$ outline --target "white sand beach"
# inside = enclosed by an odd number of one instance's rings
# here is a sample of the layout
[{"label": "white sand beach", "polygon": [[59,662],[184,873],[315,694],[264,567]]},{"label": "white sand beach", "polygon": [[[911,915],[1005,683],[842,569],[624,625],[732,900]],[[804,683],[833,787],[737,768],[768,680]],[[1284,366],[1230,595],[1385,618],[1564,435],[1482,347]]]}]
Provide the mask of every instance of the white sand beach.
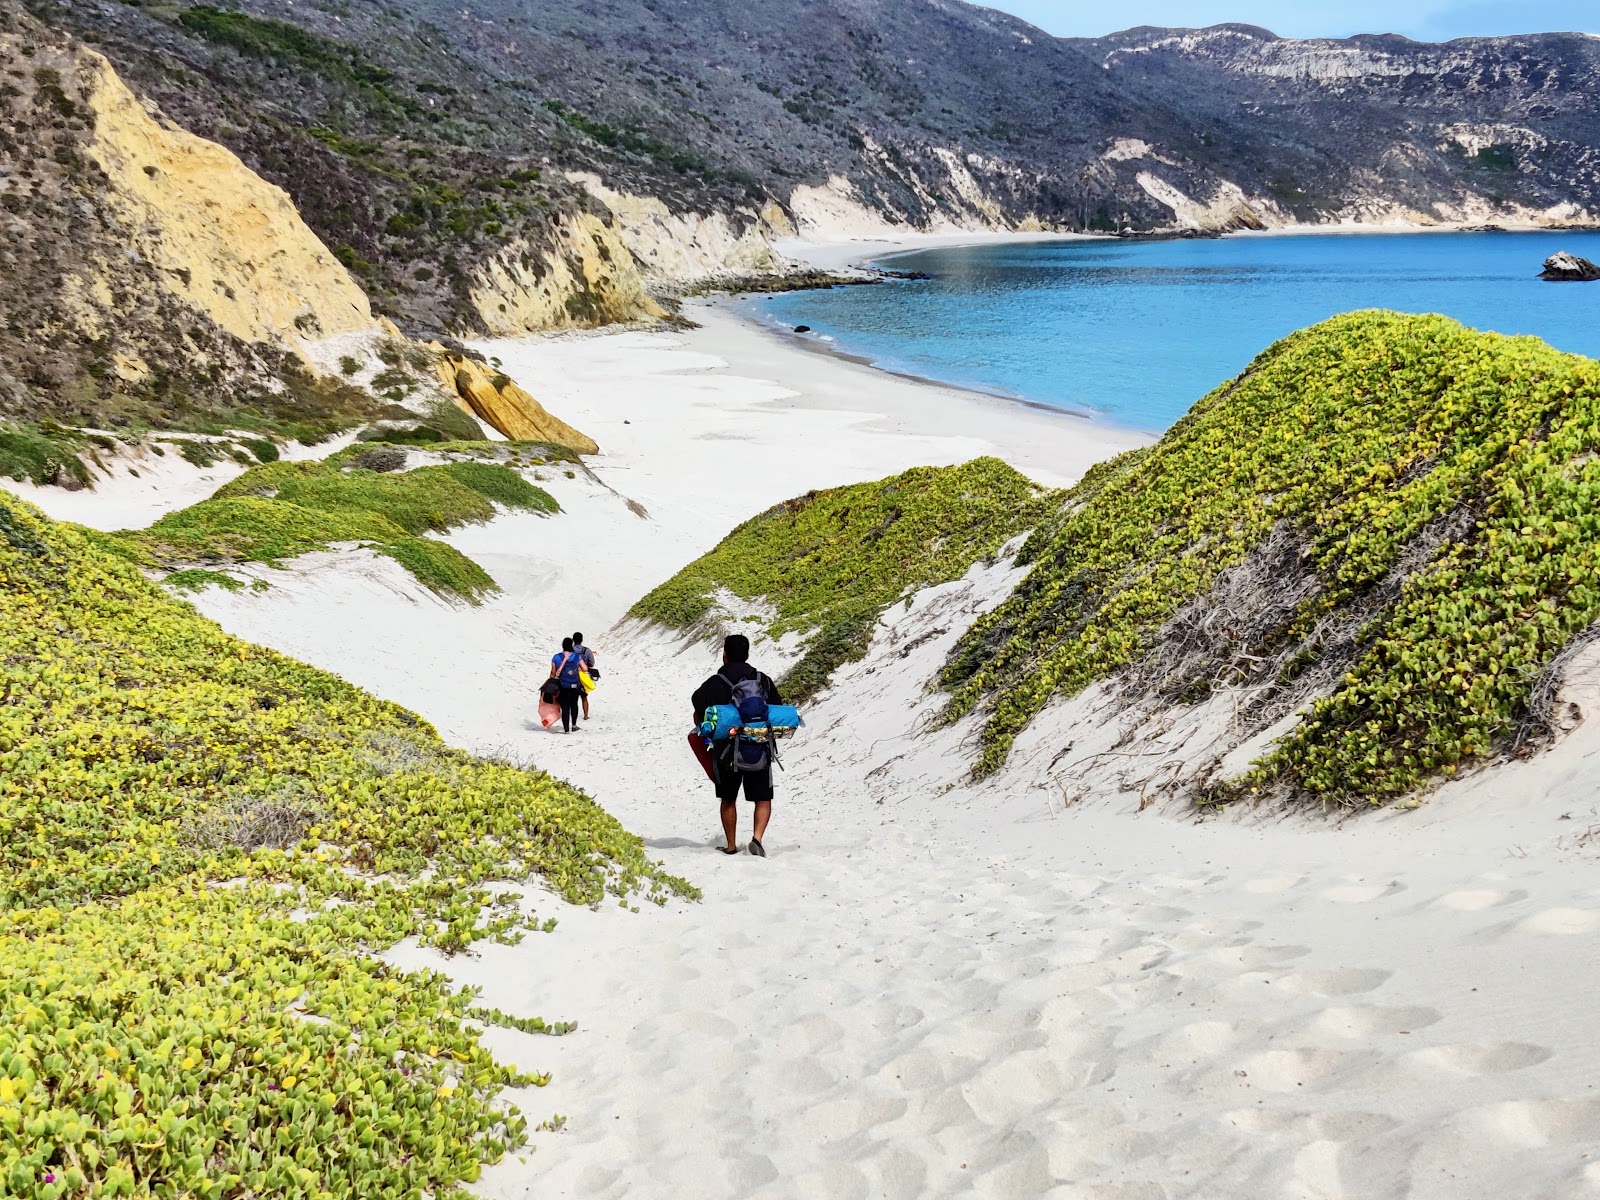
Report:
[{"label": "white sand beach", "polygon": [[[621,621],[630,603],[751,515],[801,491],[994,452],[1042,482],[1058,485],[1137,440],[1072,417],[896,378],[765,333],[716,304],[693,305],[699,330],[535,339],[482,346],[546,405],[602,443],[592,474],[541,469],[563,514],[508,517],[449,535],[506,588],[477,610],[436,600],[388,559],[334,552],[259,573],[271,590],[202,593],[196,604],[230,630],[324,667],[424,714],[454,743],[528,760],[584,787],[705,895],[701,903],[592,911],[529,895],[556,930],[451,959],[403,945],[394,960],[443,969],[506,1011],[580,1023],[561,1039],[490,1031],[489,1043],[554,1081],[516,1097],[532,1123],[560,1113],[565,1125],[487,1171],[473,1190],[490,1197],[1055,1197],[1061,1200],[1600,1197],[1600,1052],[1589,1027],[1600,978],[1600,737],[1592,720],[1543,757],[1450,785],[1414,810],[1337,821],[1314,814],[1237,814],[1205,821],[1107,794],[1055,797],[1023,766],[980,789],[964,783],[965,728],[918,735],[931,674],[971,613],[999,600],[1016,574],[1003,559],[890,612],[866,661],[850,666],[788,747],[765,858],[715,854],[716,802],[684,744],[691,690],[716,665],[713,649]],[[560,635],[587,631],[604,673],[581,734],[550,735],[533,720],[536,690]],[[777,673],[780,651],[766,646],[757,663]]]}]

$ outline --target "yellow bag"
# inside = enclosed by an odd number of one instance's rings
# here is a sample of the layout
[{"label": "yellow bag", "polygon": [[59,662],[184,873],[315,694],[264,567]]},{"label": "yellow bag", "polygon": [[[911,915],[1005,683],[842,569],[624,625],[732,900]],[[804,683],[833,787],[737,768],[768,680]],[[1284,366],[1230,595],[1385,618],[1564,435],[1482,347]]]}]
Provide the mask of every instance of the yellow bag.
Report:
[{"label": "yellow bag", "polygon": [[578,676],[580,685],[585,694],[590,693],[596,688],[597,682],[589,672],[586,665],[580,665]]}]

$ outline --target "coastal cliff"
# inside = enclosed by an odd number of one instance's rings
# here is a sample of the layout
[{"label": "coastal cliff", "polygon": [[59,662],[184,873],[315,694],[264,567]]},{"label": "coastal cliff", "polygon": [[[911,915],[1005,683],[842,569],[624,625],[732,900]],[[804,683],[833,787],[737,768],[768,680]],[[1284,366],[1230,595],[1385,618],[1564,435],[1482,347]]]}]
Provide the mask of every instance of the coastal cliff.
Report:
[{"label": "coastal cliff", "polygon": [[1600,41],[1567,33],[1426,45],[1392,37],[1298,41],[1240,24],[1193,30],[1140,28],[1098,39],[1060,39],[1002,13],[958,3],[785,1],[757,10],[725,0],[688,5],[602,0],[525,6],[487,0],[460,9],[429,0],[336,11],[250,0],[234,7],[98,5],[32,0],[36,13],[105,53],[137,93],[186,129],[223,145],[292,198],[307,223],[386,315],[412,335],[507,333],[655,318],[683,291],[788,270],[772,243],[790,232],[813,238],[913,230],[1231,231],[1305,224],[1590,225],[1600,213],[1600,122],[1587,98],[1600,84]]}]

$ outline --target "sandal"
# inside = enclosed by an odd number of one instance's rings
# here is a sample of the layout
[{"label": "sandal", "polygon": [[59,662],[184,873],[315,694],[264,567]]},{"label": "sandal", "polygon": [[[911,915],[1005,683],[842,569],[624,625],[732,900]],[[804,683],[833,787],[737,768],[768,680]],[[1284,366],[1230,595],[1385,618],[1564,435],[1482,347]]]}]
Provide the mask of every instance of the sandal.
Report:
[{"label": "sandal", "polygon": [[749,844],[749,852],[753,855],[762,857],[766,857],[766,853],[762,844],[759,840],[753,838]]},{"label": "sandal", "polygon": [[734,855],[739,852],[737,847],[731,849],[724,846],[717,846],[716,849],[726,855]]}]

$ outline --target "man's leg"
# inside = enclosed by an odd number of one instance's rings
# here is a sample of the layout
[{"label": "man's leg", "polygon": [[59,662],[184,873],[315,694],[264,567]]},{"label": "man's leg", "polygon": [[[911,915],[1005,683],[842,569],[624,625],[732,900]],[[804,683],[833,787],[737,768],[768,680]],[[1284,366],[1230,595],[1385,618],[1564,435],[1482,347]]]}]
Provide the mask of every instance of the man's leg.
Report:
[{"label": "man's leg", "polygon": [[589,720],[589,705],[588,692],[584,689],[581,694],[582,720]]},{"label": "man's leg", "polygon": [[736,800],[728,799],[721,799],[720,812],[722,825],[725,836],[727,848],[732,851],[737,851],[737,809]]},{"label": "man's leg", "polygon": [[764,857],[763,841],[771,812],[773,792],[772,770],[770,764],[765,772],[745,776],[745,798],[753,803],[753,844],[761,848],[759,852]]}]

